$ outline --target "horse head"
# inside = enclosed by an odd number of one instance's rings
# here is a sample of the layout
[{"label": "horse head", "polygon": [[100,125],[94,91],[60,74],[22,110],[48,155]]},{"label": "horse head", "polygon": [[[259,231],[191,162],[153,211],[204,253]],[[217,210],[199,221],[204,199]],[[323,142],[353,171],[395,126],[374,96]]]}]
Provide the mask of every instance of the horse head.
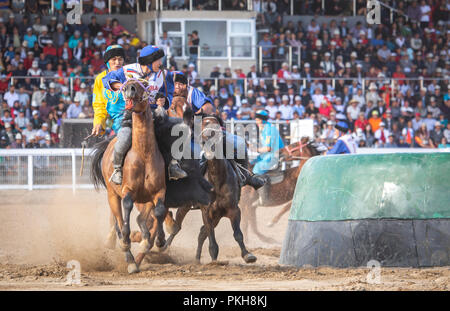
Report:
[{"label": "horse head", "polygon": [[144,80],[131,79],[126,81],[122,87],[122,92],[126,105],[127,109],[131,109],[133,112],[140,113],[146,111],[149,102],[148,100],[150,95],[147,90],[148,86],[148,82]]},{"label": "horse head", "polygon": [[308,137],[309,136],[305,136],[300,139],[299,143],[298,141],[280,150],[281,156],[284,161],[298,160],[298,159],[302,160],[321,154],[323,151],[319,145],[313,140]]},{"label": "horse head", "polygon": [[214,157],[217,149],[215,148],[223,144],[223,132],[222,128],[223,122],[218,116],[214,115],[210,115],[202,114],[201,131],[200,139],[202,147],[204,151],[207,158],[210,159]]}]

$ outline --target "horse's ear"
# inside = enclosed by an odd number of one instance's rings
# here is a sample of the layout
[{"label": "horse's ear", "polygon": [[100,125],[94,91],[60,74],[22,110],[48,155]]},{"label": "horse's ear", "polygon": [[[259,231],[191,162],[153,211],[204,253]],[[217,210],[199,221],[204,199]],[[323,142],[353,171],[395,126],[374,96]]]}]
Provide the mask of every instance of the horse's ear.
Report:
[{"label": "horse's ear", "polygon": [[183,122],[190,127],[192,126],[193,122],[193,112],[192,108],[188,106],[184,112],[183,113]]}]

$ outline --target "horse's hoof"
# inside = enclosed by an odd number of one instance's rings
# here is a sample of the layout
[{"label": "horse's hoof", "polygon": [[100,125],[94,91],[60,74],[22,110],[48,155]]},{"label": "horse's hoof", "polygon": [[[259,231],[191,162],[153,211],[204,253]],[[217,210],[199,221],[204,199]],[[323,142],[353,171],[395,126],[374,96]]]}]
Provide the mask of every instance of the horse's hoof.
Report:
[{"label": "horse's hoof", "polygon": [[148,240],[146,239],[144,239],[140,242],[139,247],[139,252],[142,253],[147,253],[150,249],[150,244]]},{"label": "horse's hoof", "polygon": [[247,254],[246,254],[243,258],[246,263],[252,263],[256,262],[257,258],[253,254],[249,253]]},{"label": "horse's hoof", "polygon": [[126,243],[121,240],[119,240],[119,245],[122,251],[129,251],[131,247],[131,243]]},{"label": "horse's hoof", "polygon": [[127,269],[129,274],[131,274],[138,273],[139,271],[139,269],[136,263],[131,263],[133,264],[129,264]]}]

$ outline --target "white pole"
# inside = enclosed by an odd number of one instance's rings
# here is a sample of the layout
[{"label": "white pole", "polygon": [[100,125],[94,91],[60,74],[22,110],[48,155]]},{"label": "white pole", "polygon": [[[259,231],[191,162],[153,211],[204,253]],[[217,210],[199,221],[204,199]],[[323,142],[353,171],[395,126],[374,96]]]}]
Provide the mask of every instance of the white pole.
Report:
[{"label": "white pole", "polygon": [[76,158],[75,151],[73,148],[71,152],[72,160],[72,189],[74,194],[75,194],[76,188]]},{"label": "white pole", "polygon": [[219,0],[219,6],[218,10],[221,11],[222,11],[222,0]]},{"label": "white pole", "polygon": [[289,46],[289,50],[288,48],[289,52],[288,59],[289,66],[289,70],[292,71],[292,46]]},{"label": "white pole", "polygon": [[259,70],[261,74],[263,70],[262,57],[262,46],[260,46],[258,47],[259,51]]},{"label": "white pole", "polygon": [[353,0],[353,16],[356,16],[356,0]]},{"label": "white pole", "polygon": [[200,74],[200,56],[201,50],[200,46],[197,46],[197,72],[199,76]]},{"label": "white pole", "polygon": [[51,13],[53,16],[54,12],[54,0],[51,0]]},{"label": "white pole", "polygon": [[231,46],[229,46],[227,47],[228,53],[228,65],[231,69],[232,64],[231,57]]},{"label": "white pole", "polygon": [[140,13],[140,5],[139,1],[141,0],[137,0],[137,4],[136,2],[137,8],[137,13]]},{"label": "white pole", "polygon": [[189,0],[189,10],[192,11],[193,9],[193,0]]},{"label": "white pole", "polygon": [[245,77],[244,84],[244,93],[246,97],[247,95],[248,83],[248,79],[246,78]]},{"label": "white pole", "polygon": [[322,10],[326,9],[325,8],[325,0],[322,0]]},{"label": "white pole", "polygon": [[149,0],[146,0],[146,11],[148,14],[149,10]]},{"label": "white pole", "polygon": [[293,0],[290,0],[290,14],[291,16],[294,15],[294,4]]},{"label": "white pole", "polygon": [[301,65],[301,47],[299,47],[301,46],[297,47],[298,51],[298,56],[297,54],[298,60],[298,64],[297,64],[300,71]]},{"label": "white pole", "polygon": [[28,155],[28,190],[33,190],[33,157],[32,155]]},{"label": "white pole", "polygon": [[109,14],[112,14],[112,0],[108,0],[108,4]]},{"label": "white pole", "polygon": [[83,14],[83,1],[81,0],[80,3],[80,13]]},{"label": "white pole", "polygon": [[156,0],[156,11],[160,10],[159,9],[159,4],[160,4],[159,0]]}]

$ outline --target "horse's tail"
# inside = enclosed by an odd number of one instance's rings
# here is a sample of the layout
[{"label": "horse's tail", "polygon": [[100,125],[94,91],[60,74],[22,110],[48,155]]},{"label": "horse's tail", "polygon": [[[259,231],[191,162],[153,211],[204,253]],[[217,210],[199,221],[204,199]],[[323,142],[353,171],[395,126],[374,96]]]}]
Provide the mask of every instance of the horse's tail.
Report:
[{"label": "horse's tail", "polygon": [[102,167],[101,165],[103,156],[109,144],[114,137],[114,136],[106,139],[94,145],[92,152],[91,172],[90,175],[91,182],[93,183],[96,190],[98,191],[101,186],[106,187],[106,183],[103,176],[102,171]]}]

